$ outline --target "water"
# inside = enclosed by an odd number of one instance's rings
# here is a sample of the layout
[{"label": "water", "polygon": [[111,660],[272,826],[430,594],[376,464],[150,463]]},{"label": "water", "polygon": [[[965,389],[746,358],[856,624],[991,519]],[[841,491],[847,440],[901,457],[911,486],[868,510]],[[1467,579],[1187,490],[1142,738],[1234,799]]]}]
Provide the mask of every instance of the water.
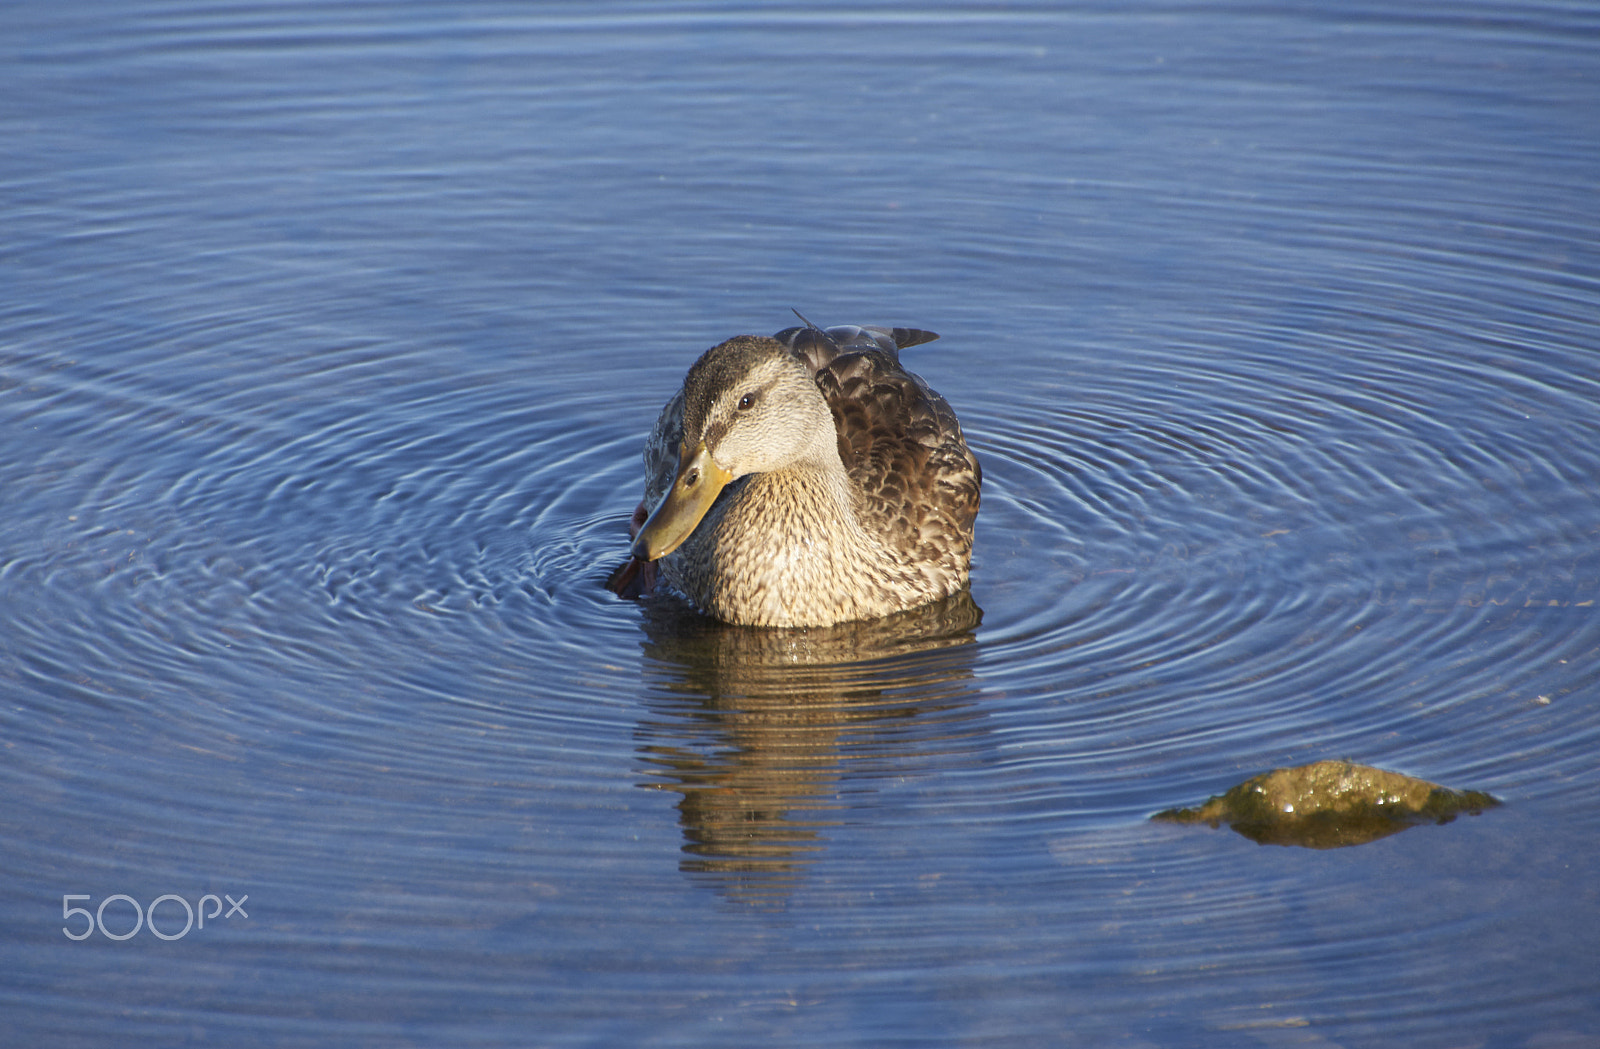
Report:
[{"label": "water", "polygon": [[[0,1008],[19,1045],[647,1045],[1600,1046],[1600,770],[1600,369],[1597,18],[1586,5],[1238,6],[143,5],[82,3],[1,13],[0,237],[0,841]],[[624,552],[647,427],[695,354],[730,334],[787,327],[793,305],[820,323],[918,324],[945,337],[906,356],[956,407],[986,470],[971,599],[868,626],[798,633],[724,630],[670,605],[619,603],[599,585]],[[1352,849],[1312,852],[1146,821],[1265,770],[1337,756],[1494,793],[1505,807]]]}]

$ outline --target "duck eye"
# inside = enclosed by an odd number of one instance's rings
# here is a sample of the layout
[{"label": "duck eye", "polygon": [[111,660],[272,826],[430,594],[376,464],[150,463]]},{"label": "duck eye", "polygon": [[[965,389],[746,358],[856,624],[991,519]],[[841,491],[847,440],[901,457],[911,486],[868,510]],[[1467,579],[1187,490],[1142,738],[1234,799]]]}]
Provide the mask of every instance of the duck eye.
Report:
[{"label": "duck eye", "polygon": [[751,392],[743,395],[738,402],[738,410],[744,411],[749,409],[754,406],[758,398],[757,393]]}]

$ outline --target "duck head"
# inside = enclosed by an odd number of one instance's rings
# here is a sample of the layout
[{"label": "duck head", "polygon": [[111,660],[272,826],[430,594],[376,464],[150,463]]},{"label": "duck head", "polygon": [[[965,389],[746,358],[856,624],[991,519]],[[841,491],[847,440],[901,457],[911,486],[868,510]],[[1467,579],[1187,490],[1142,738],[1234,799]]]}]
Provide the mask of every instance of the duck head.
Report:
[{"label": "duck head", "polygon": [[780,341],[760,336],[738,336],[707,351],[690,369],[684,383],[683,429],[677,471],[670,489],[638,533],[632,548],[633,556],[649,562],[667,555],[689,538],[726,485],[746,475],[786,469],[810,463],[826,466],[830,458],[838,464],[837,438],[832,416],[806,363]]}]

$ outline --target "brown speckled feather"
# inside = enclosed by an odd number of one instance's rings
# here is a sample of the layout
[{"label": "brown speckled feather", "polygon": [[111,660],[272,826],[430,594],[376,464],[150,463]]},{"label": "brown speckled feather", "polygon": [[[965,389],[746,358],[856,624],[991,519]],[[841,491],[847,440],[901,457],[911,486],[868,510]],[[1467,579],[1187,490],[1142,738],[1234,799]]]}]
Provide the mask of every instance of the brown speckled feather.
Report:
[{"label": "brown speckled feather", "polygon": [[981,467],[966,446],[959,422],[947,401],[899,364],[898,350],[938,339],[935,333],[919,329],[840,326],[821,331],[814,328],[790,328],[774,336],[807,358],[834,417],[841,457],[859,496],[858,513],[863,523],[889,536],[893,547],[912,552],[916,560],[934,560],[957,551],[962,558],[969,557],[981,483]]},{"label": "brown speckled feather", "polygon": [[817,384],[834,415],[841,457],[858,495],[858,515],[864,525],[887,536],[889,544],[919,561],[969,557],[979,499],[981,468],[966,446],[960,425],[948,403],[915,375],[903,369],[881,351],[842,353],[817,373]]}]

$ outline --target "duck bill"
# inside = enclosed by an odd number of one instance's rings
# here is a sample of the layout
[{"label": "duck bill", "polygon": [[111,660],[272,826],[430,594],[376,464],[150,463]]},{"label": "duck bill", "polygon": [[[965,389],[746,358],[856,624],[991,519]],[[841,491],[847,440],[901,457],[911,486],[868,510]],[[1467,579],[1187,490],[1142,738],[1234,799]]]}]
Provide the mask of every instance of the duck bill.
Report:
[{"label": "duck bill", "polygon": [[672,552],[690,536],[708,511],[723,487],[733,479],[732,475],[717,464],[702,442],[692,449],[686,444],[680,448],[679,468],[670,490],[640,530],[632,546],[632,555],[644,561],[654,561]]}]

